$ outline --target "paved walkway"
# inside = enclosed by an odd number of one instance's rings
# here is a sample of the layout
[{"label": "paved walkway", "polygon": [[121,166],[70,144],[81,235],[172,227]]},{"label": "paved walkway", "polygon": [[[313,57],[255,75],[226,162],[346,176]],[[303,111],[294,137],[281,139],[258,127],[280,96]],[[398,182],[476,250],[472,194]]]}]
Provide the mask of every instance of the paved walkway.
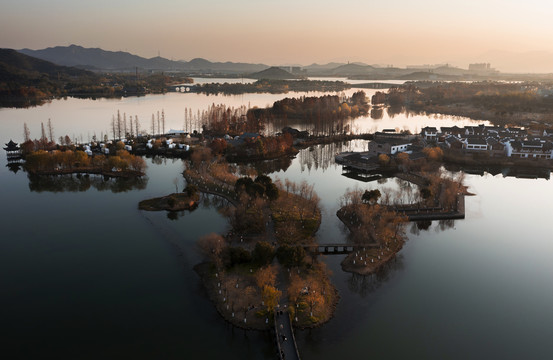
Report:
[{"label": "paved walkway", "polygon": [[287,359],[285,360],[294,359],[300,359],[297,349],[290,319],[288,312],[286,310],[282,310],[282,312],[277,312],[275,320],[276,326],[276,336],[279,346],[277,346],[280,352],[280,359]]}]

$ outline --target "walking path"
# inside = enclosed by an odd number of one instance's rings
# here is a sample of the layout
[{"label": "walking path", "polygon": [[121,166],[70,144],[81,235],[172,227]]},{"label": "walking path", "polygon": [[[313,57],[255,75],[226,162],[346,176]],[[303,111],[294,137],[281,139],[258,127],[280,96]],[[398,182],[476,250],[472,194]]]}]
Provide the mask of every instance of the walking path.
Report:
[{"label": "walking path", "polygon": [[[300,359],[293,331],[292,323],[287,309],[287,305],[280,305],[275,311],[274,323],[276,343],[279,359]],[[231,186],[220,181],[208,175],[204,175],[197,178],[184,175],[187,183],[196,185],[202,192],[216,195],[226,199],[236,207],[237,201],[233,195],[235,195],[234,190]],[[272,244],[276,243],[275,228],[273,220],[269,208],[264,210],[264,216],[266,224],[266,229],[265,240]],[[281,269],[277,285],[278,290],[281,291],[281,304],[287,303],[288,296],[287,293],[287,280],[284,274],[287,274]]]},{"label": "walking path", "polygon": [[276,336],[277,348],[279,352],[279,358],[288,360],[291,359],[295,359],[299,360],[300,358],[297,347],[289,314],[287,310],[282,310],[275,313],[275,332]]}]

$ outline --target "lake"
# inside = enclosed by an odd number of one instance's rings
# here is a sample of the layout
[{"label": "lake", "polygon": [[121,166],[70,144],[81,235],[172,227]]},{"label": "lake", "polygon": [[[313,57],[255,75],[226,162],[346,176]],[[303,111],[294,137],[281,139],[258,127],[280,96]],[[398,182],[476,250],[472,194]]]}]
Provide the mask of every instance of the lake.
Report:
[{"label": "lake", "polygon": [[[51,357],[88,359],[107,358],[192,358],[273,359],[275,350],[270,335],[234,329],[223,321],[207,299],[193,267],[200,259],[195,243],[201,235],[211,232],[225,232],[230,225],[217,210],[216,199],[207,198],[197,210],[180,214],[175,221],[168,218],[166,212],[148,213],[137,210],[138,201],[174,192],[173,179],[178,178],[182,188],[182,160],[148,159],[147,179],[142,184],[105,182],[101,179],[68,178],[66,188],[29,180],[25,172],[9,172],[4,155],[0,156],[0,216],[2,228],[0,260],[2,325],[6,344],[22,358]],[[409,240],[384,275],[361,277],[341,272],[342,255],[322,258],[333,271],[332,279],[342,297],[334,318],[321,328],[296,333],[302,359],[366,358],[485,359],[550,358],[550,337],[553,333],[553,285],[551,281],[553,246],[548,225],[549,203],[544,200],[553,194],[550,181],[487,175],[466,175],[466,183],[476,196],[466,197],[466,220],[444,223],[433,222],[426,231],[410,224],[407,229]],[[113,100],[57,100],[37,108],[0,110],[0,139],[3,145],[11,139],[20,143],[26,121],[33,137],[40,137],[40,123],[51,118],[56,136],[86,137],[107,132],[116,110],[138,116],[146,129],[151,114],[164,109],[168,128],[182,128],[184,109],[202,110],[214,102],[235,106],[265,106],[284,97],[306,94],[218,96],[174,93]],[[366,141],[357,141],[302,150],[287,168],[269,176],[313,183],[322,203],[323,219],[317,238],[320,242],[344,242],[347,236],[335,215],[340,197],[348,188],[368,189],[399,186],[393,179],[364,183],[342,176],[341,166],[334,163],[335,152],[366,148]],[[367,117],[354,120],[357,132],[392,128],[416,130],[426,126],[463,126],[477,122],[449,117],[391,115],[384,111],[381,119]]]}]

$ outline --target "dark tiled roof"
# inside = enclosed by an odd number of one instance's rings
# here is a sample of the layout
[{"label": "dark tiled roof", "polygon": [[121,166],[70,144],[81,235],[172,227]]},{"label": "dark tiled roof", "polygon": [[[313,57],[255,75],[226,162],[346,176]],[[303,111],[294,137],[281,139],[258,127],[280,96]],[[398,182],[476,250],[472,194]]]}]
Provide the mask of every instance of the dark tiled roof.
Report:
[{"label": "dark tiled roof", "polygon": [[467,144],[476,145],[487,145],[487,141],[483,138],[479,137],[471,137],[467,138]]}]

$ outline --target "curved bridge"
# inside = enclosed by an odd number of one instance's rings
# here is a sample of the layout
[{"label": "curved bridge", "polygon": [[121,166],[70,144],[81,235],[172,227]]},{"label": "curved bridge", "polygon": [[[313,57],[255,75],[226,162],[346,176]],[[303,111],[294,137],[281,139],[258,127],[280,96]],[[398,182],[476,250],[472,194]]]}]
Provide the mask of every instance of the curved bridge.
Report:
[{"label": "curved bridge", "polygon": [[170,91],[185,93],[190,92],[196,92],[197,88],[197,85],[193,84],[180,84],[176,85],[173,85],[168,87]]}]

